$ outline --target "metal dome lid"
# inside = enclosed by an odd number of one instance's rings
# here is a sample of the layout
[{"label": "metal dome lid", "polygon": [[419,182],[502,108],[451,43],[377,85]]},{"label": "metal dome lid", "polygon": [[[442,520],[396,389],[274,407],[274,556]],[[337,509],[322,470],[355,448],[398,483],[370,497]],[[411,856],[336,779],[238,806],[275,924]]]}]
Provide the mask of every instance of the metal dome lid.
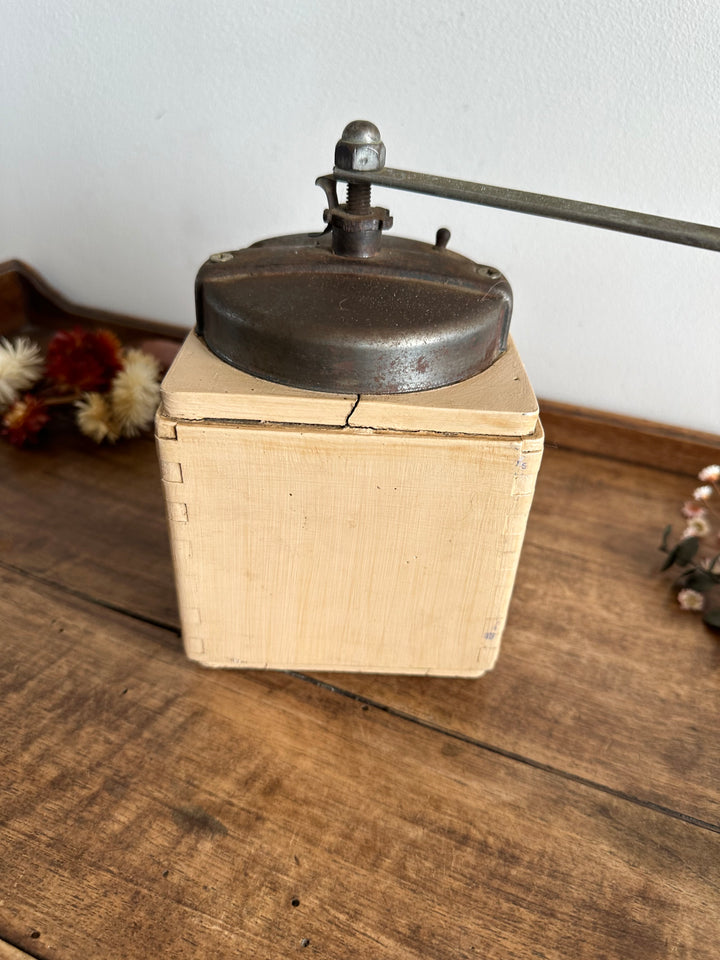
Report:
[{"label": "metal dome lid", "polygon": [[[337,202],[337,175],[317,180],[327,195],[326,233],[275,237],[242,250],[212,255],[200,269],[196,283],[197,331],[211,351],[225,362],[259,378],[311,390],[345,394],[391,394],[421,391],[460,382],[485,370],[506,351],[512,305],[510,285],[497,269],[476,263],[447,249],[450,231],[439,229],[434,244],[382,235],[393,223],[387,209],[370,205],[370,183],[349,183],[346,204]],[[375,125],[356,120],[346,127],[335,151],[335,171],[377,172],[384,168],[385,148]]]}]

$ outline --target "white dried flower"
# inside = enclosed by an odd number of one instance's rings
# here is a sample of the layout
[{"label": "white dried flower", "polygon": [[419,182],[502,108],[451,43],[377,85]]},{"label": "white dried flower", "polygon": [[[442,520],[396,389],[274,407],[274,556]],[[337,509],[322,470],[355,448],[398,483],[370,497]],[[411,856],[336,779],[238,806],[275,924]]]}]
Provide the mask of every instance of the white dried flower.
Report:
[{"label": "white dried flower", "polygon": [[691,589],[683,589],[678,594],[678,601],[680,606],[683,610],[694,611],[702,611],[704,603],[703,594]]},{"label": "white dried flower", "polygon": [[127,437],[135,436],[151,425],[159,403],[160,393],[159,379],[160,366],[153,356],[136,349],[131,349],[126,352],[123,368],[115,377],[112,383],[109,396],[113,419],[120,434]]},{"label": "white dried flower", "polygon": [[710,525],[704,517],[700,516],[696,516],[688,521],[681,539],[685,539],[689,537],[705,537],[710,531]]},{"label": "white dried flower", "polygon": [[704,468],[699,472],[698,477],[703,483],[712,483],[720,481],[720,465],[712,464]]},{"label": "white dried flower", "polygon": [[704,485],[695,489],[693,493],[693,497],[695,500],[704,501],[708,499],[713,493],[713,489],[711,485]]},{"label": "white dried flower", "polygon": [[112,412],[106,398],[97,392],[85,393],[82,398],[76,402],[76,421],[81,432],[98,443],[106,439],[110,442],[114,442],[119,437],[118,428],[114,422]]},{"label": "white dried flower", "polygon": [[39,347],[24,337],[20,337],[11,342],[5,338],[0,338],[0,407],[4,407],[14,403],[20,392],[29,390],[41,377],[43,368],[43,361]]}]

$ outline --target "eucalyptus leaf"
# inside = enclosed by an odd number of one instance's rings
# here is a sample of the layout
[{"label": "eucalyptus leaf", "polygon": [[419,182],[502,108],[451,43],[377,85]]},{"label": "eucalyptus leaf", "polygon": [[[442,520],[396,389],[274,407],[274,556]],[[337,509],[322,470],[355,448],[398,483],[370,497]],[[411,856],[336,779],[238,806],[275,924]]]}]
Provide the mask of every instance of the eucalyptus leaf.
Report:
[{"label": "eucalyptus leaf", "polygon": [[661,545],[660,549],[665,552],[668,552],[668,539],[672,531],[672,525],[668,524],[665,528],[663,532],[662,538]]},{"label": "eucalyptus leaf", "polygon": [[677,580],[677,585],[683,588],[695,590],[696,592],[703,593],[713,588],[717,585],[717,578],[704,570],[694,568],[684,571]]},{"label": "eucalyptus leaf", "polygon": [[700,542],[700,538],[696,536],[692,536],[680,541],[673,552],[674,556],[674,562],[681,566],[687,566],[694,558],[699,548]]},{"label": "eucalyptus leaf", "polygon": [[708,626],[716,629],[720,629],[720,607],[716,607],[706,611],[703,615],[703,622]]}]

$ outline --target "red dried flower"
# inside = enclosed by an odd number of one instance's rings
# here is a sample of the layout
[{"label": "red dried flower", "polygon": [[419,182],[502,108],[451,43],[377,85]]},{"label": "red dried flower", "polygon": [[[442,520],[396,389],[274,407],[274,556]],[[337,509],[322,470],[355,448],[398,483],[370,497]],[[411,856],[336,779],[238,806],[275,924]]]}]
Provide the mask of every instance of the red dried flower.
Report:
[{"label": "red dried flower", "polygon": [[43,401],[30,394],[25,394],[22,398],[16,401],[5,413],[1,421],[0,434],[8,439],[10,443],[19,447],[35,442],[40,431],[50,419],[46,406]]},{"label": "red dried flower", "polygon": [[115,375],[122,367],[122,357],[121,344],[115,335],[107,330],[87,331],[77,327],[71,330],[58,332],[49,343],[46,361],[46,373],[48,378],[61,386],[79,391],[94,391],[108,389]]}]

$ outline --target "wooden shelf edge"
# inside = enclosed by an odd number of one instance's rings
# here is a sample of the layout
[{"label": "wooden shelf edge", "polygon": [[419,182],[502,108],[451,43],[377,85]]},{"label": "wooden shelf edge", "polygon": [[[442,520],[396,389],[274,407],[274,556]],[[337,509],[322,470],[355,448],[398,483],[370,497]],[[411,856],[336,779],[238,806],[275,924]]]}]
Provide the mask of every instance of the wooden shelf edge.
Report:
[{"label": "wooden shelf edge", "polygon": [[144,337],[158,337],[181,342],[187,334],[187,328],[181,326],[135,317],[77,304],[65,297],[51,286],[38,272],[22,261],[14,259],[0,263],[0,335],[11,336],[21,332],[27,332],[27,328],[48,328],[55,329],[77,325],[102,326],[127,333],[135,333]]},{"label": "wooden shelf edge", "polygon": [[539,399],[540,413],[546,433],[546,445],[592,454],[681,474],[696,475],[701,468],[720,459],[720,435],[700,432],[637,418],[619,415],[544,399]]}]

